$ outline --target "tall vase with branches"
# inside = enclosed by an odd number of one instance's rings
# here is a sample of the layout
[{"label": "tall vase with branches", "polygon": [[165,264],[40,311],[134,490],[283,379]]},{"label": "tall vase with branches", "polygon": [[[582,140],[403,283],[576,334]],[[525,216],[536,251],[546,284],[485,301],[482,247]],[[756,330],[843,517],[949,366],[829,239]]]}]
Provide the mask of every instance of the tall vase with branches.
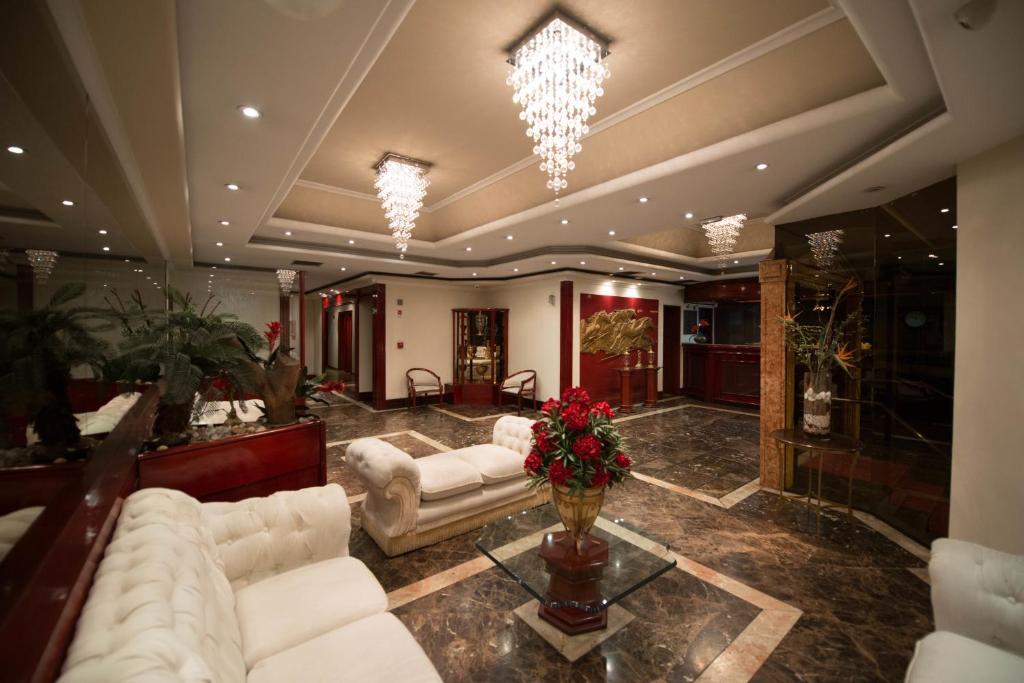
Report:
[{"label": "tall vase with branches", "polygon": [[861,322],[860,310],[852,311],[839,321],[835,318],[843,300],[857,288],[857,281],[851,278],[837,293],[828,318],[824,324],[798,322],[795,315],[788,314],[782,318],[786,342],[800,364],[808,368],[804,377],[803,409],[803,429],[805,433],[820,437],[827,437],[831,430],[831,376],[833,367],[837,366],[852,377],[854,354],[852,347],[852,339]]}]

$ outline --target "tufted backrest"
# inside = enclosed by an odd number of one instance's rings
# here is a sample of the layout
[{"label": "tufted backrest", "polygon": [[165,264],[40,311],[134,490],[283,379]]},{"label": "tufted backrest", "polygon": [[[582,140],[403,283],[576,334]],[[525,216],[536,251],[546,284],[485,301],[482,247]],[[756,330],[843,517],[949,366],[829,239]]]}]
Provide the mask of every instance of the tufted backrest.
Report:
[{"label": "tufted backrest", "polygon": [[232,590],[222,570],[212,536],[200,522],[201,503],[179,491],[153,488],[137,491],[125,500],[113,537],[98,568],[66,658],[61,683],[152,680],[241,683],[246,675]]},{"label": "tufted backrest", "polygon": [[929,570],[932,586],[932,598],[936,629],[954,632],[981,642],[1024,656],[1024,557],[1001,552],[968,542],[948,539],[939,539],[933,542]]},{"label": "tufted backrest", "polygon": [[492,443],[514,450],[524,456],[528,455],[531,449],[532,432],[531,427],[535,421],[528,418],[508,415],[500,418],[496,421],[493,430]]},{"label": "tufted backrest", "polygon": [[34,506],[16,510],[0,517],[0,560],[4,557],[28,529],[43,510],[42,506]]}]

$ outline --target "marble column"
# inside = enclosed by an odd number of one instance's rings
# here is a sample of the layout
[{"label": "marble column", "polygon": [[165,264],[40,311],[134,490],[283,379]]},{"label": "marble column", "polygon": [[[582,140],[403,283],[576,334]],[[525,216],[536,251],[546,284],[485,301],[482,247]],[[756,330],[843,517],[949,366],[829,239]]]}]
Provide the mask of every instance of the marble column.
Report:
[{"label": "marble column", "polygon": [[788,354],[780,320],[787,311],[793,296],[793,285],[787,260],[768,260],[759,263],[759,280],[761,288],[760,400],[760,477],[762,486],[780,488],[784,471],[780,473],[778,445],[770,436],[771,431],[792,425],[792,410],[793,380],[788,368]]}]

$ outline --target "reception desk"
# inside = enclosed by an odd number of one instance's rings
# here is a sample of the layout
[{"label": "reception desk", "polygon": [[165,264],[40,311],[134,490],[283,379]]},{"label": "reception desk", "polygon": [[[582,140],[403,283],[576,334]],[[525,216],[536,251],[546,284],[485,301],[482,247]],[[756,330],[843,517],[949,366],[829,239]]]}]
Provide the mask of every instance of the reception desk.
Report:
[{"label": "reception desk", "polygon": [[760,351],[759,346],[683,343],[683,386],[681,393],[701,400],[759,406]]}]

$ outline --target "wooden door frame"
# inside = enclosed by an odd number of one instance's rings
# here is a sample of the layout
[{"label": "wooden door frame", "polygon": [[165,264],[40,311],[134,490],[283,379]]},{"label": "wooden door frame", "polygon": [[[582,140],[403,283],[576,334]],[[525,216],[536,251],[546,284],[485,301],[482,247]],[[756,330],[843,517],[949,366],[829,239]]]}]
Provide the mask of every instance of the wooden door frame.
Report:
[{"label": "wooden door frame", "polygon": [[[680,395],[682,387],[682,363],[681,352],[682,330],[682,306],[665,304],[662,313],[662,341],[663,393],[669,395],[669,387],[673,385],[675,389],[672,395]],[[668,309],[673,309],[676,318],[675,343],[671,345],[666,337],[669,331],[668,316]],[[669,371],[668,353],[674,353],[675,377],[673,384],[668,383]]]}]

